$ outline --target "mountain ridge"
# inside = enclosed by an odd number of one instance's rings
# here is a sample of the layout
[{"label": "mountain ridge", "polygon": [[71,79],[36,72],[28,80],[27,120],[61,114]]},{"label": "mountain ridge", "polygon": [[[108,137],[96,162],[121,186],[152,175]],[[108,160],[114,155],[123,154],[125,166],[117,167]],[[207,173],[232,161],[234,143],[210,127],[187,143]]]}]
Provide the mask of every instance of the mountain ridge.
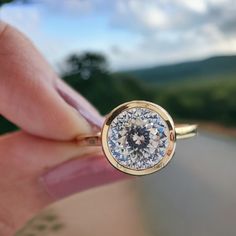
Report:
[{"label": "mountain ridge", "polygon": [[196,78],[201,79],[213,79],[216,77],[227,75],[236,74],[236,55],[229,55],[225,56],[219,55],[200,60],[182,62],[173,64],[156,66],[140,69],[123,71],[122,73],[144,80],[147,82],[153,82],[166,83],[171,82]]}]

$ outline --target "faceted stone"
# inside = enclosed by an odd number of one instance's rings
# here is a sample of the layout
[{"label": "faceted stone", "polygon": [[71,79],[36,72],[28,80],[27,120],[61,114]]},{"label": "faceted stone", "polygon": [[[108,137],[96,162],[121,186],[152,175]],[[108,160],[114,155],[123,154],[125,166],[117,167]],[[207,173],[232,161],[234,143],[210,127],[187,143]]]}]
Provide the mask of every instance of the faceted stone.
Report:
[{"label": "faceted stone", "polygon": [[125,167],[136,170],[141,170],[145,169],[150,168],[158,164],[163,158],[166,154],[166,150],[169,144],[168,135],[168,128],[166,123],[159,114],[149,109],[145,108],[131,108],[121,112],[118,116],[114,118],[110,125],[108,132],[108,146],[112,155],[116,160],[119,164]]}]

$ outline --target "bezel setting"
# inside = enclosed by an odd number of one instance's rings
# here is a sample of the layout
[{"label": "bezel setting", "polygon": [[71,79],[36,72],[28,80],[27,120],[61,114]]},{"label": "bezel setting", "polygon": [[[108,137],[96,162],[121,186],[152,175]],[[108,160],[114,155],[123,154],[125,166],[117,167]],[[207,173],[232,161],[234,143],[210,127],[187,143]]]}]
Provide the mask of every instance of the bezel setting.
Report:
[{"label": "bezel setting", "polygon": [[[167,111],[158,105],[147,101],[132,101],[120,105],[109,113],[104,123],[101,136],[102,138],[102,147],[105,155],[110,163],[119,170],[125,173],[133,175],[144,175],[153,173],[165,167],[172,158],[174,154],[176,143],[176,139],[174,123]],[[165,145],[157,145],[157,149],[153,151],[153,147],[149,145],[150,141],[155,146],[155,140],[160,140],[160,135],[163,135],[163,139],[165,140]],[[136,156],[130,150],[132,151],[136,150],[139,154],[139,161],[136,161]],[[164,130],[157,129],[157,125],[155,119],[159,121],[158,125],[161,125]],[[125,159],[119,158],[121,152]],[[121,143],[117,141],[118,137],[122,139]],[[150,133],[155,128],[157,132]],[[148,121],[148,117],[155,120]],[[127,157],[123,154],[127,152]],[[122,129],[122,124],[125,127]],[[140,119],[140,116],[144,120]]]}]

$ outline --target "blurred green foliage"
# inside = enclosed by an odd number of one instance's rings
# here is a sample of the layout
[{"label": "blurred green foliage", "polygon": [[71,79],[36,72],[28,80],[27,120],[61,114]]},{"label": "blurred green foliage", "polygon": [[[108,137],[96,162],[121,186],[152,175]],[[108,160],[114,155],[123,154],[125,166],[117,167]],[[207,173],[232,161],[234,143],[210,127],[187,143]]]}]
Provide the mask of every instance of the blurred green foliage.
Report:
[{"label": "blurred green foliage", "polygon": [[[204,80],[195,75],[185,80],[179,80],[166,83],[159,83],[154,81],[148,82],[144,79],[138,79],[129,73],[110,73],[108,63],[103,55],[94,53],[85,53],[80,55],[75,54],[68,57],[65,62],[65,69],[62,73],[62,78],[76,90],[86,97],[91,103],[95,105],[102,114],[106,114],[118,105],[124,102],[137,99],[141,100],[146,100],[154,102],[164,107],[176,119],[211,121],[218,122],[227,125],[236,125],[236,74],[232,73],[226,75],[220,74],[212,76],[205,76]],[[16,127],[2,117],[0,117],[0,133],[4,133],[15,129]],[[201,74],[201,78],[205,75]]]},{"label": "blurred green foliage", "polygon": [[2,116],[0,114],[0,134],[6,133],[12,131],[16,130],[17,128],[16,126],[7,120]]},{"label": "blurred green foliage", "polygon": [[186,81],[192,82],[197,80],[206,81],[212,80],[214,81],[217,77],[221,76],[222,79],[226,75],[236,75],[236,55],[228,55],[226,56],[216,56],[201,60],[192,61],[179,63],[175,64],[156,66],[148,68],[125,71],[126,74],[129,74],[137,78],[144,80],[148,82],[158,83],[159,85],[164,84],[171,83],[188,82]]},{"label": "blurred green foliage", "polygon": [[0,0],[0,7],[5,4],[12,3],[20,3],[27,4],[32,3],[35,1],[31,0]]},{"label": "blurred green foliage", "polygon": [[226,126],[231,126],[236,125],[236,83],[235,79],[228,79],[224,78],[221,80],[204,82],[204,83],[193,84],[189,84],[175,87],[171,87],[160,93],[156,98],[156,102],[166,107],[169,112],[175,117],[181,119],[197,120],[206,121],[212,121],[220,123]]},{"label": "blurred green foliage", "polygon": [[71,55],[66,61],[66,66],[67,70],[63,74],[62,78],[76,90],[86,97],[90,101],[96,106],[101,113],[105,114],[119,104],[133,99],[150,99],[150,95],[148,95],[148,91],[143,84],[130,76],[122,75],[120,74],[114,75],[109,72],[107,62],[104,56],[96,54],[90,53],[86,53],[82,55]]},{"label": "blurred green foliage", "polygon": [[[202,64],[204,68],[199,75],[190,76],[185,80],[180,79],[163,84],[152,80],[152,83],[145,81],[145,72],[141,72],[144,79],[136,79],[132,73],[111,73],[107,68],[107,63],[105,59],[102,55],[93,55],[89,53],[81,55],[72,55],[66,60],[68,71],[64,74],[63,79],[81,93],[97,107],[102,114],[106,114],[116,106],[126,101],[137,99],[141,99],[154,102],[166,108],[173,117],[180,119],[198,120],[219,122],[226,125],[236,125],[236,74],[221,75],[213,74],[206,70],[204,63],[198,62],[197,68],[202,68],[198,65]],[[210,61],[206,60],[208,65],[211,64],[208,70],[213,71],[212,58]],[[189,70],[181,65],[181,69],[184,72]],[[84,77],[83,75],[85,70],[89,70],[85,74],[90,76]],[[71,74],[71,68],[77,68]],[[232,61],[227,59],[231,67]],[[191,63],[191,68],[196,66]],[[166,65],[165,69],[169,74],[168,70]],[[177,70],[179,75],[180,75],[180,70]],[[218,64],[219,58],[216,59]],[[77,66],[73,65],[77,62]],[[188,66],[187,62],[184,66]],[[175,72],[172,71],[171,75]]]},{"label": "blurred green foliage", "polygon": [[0,7],[4,4],[9,3],[14,1],[12,0],[0,0]]}]

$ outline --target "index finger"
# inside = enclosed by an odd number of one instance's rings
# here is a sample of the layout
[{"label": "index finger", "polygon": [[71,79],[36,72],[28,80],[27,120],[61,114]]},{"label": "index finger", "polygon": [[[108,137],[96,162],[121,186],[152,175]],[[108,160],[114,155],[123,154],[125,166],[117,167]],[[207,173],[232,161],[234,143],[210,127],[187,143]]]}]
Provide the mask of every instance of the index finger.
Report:
[{"label": "index finger", "polygon": [[75,95],[73,91],[63,84],[42,56],[28,39],[18,31],[12,27],[0,21],[0,113],[8,119],[29,133],[43,137],[64,140],[71,139],[80,134],[92,132],[93,127],[98,127],[102,122],[102,118],[94,108],[80,95]]}]

